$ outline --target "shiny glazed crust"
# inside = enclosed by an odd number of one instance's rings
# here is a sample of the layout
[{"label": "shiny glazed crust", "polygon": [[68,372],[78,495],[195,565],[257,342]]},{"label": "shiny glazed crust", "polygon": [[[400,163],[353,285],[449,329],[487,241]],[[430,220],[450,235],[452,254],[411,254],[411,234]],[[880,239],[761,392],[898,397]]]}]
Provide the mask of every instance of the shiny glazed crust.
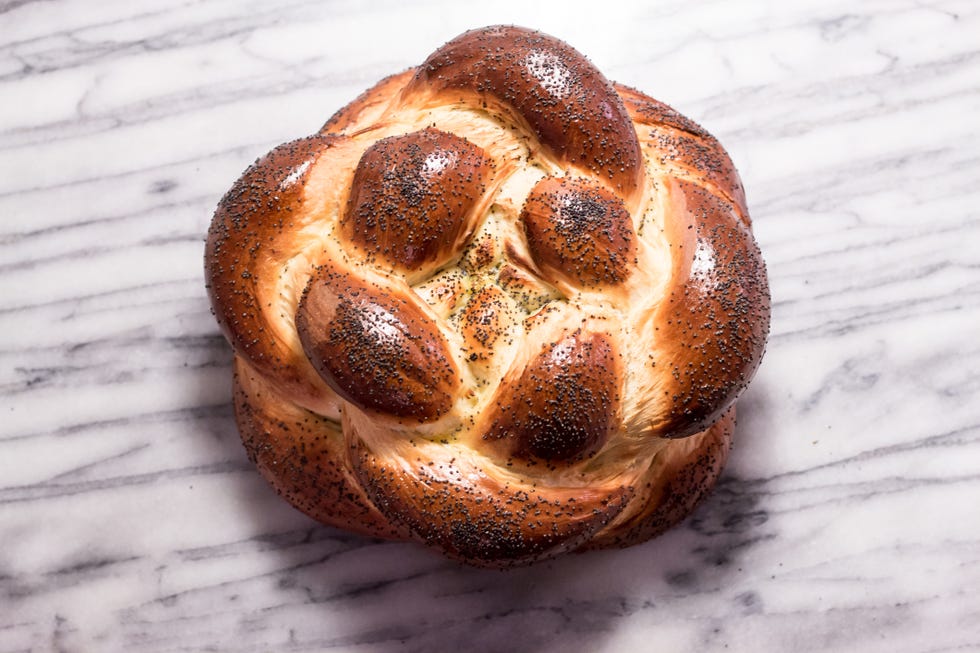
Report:
[{"label": "shiny glazed crust", "polygon": [[685,517],[713,485],[728,455],[736,402],[760,363],[769,327],[769,295],[764,263],[753,238],[739,175],[719,143],[695,123],[639,92],[610,82],[580,54],[555,38],[517,27],[493,27],[465,33],[436,51],[421,66],[383,80],[330,119],[318,134],[279,146],[248,169],[219,204],[207,240],[206,275],[214,312],[235,353],[235,413],[248,454],[271,484],[295,506],[322,522],[377,537],[418,540],[464,562],[485,566],[524,564],[574,550],[631,545],[657,535]]}]

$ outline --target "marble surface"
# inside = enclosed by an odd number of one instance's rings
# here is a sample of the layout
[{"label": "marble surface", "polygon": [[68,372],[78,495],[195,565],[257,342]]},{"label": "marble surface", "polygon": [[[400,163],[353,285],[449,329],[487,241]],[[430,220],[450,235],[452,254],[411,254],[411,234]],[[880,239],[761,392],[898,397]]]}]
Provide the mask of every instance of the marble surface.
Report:
[{"label": "marble surface", "polygon": [[[0,1],[0,560],[0,651],[861,651],[980,652],[980,4],[973,2],[682,2],[573,4],[421,2],[66,2]],[[276,144],[314,131],[329,115],[381,76],[420,62],[429,51],[465,29],[504,21],[550,31],[587,54],[609,77],[645,90],[702,123],[722,140],[740,169],[771,278],[775,312],[768,354],[742,405],[734,454],[716,491],[692,517],[665,537],[632,549],[581,555],[507,573],[467,569],[411,545],[371,541],[317,525],[279,500],[251,467],[237,438],[230,407],[230,353],[209,312],[202,279],[203,236],[217,200],[247,164]]]}]

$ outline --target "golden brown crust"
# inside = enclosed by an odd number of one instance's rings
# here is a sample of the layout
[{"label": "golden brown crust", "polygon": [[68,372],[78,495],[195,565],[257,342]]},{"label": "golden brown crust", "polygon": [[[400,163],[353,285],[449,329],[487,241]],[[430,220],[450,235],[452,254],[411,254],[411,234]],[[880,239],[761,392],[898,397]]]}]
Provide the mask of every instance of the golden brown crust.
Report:
[{"label": "golden brown crust", "polygon": [[296,315],[296,326],[307,357],[329,386],[345,400],[358,408],[392,416],[429,421],[444,415],[451,408],[461,380],[445,338],[430,318],[413,300],[409,290],[368,284],[349,273],[339,272],[325,265],[311,278]]},{"label": "golden brown crust", "polygon": [[428,102],[444,102],[459,99],[511,116],[528,126],[540,144],[567,165],[578,167],[609,183],[612,189],[631,199],[641,188],[643,177],[638,142],[622,101],[610,82],[581,54],[566,44],[545,34],[511,26],[500,26],[469,31],[441,47],[422,64],[406,87],[402,97],[433,96]]},{"label": "golden brown crust", "polygon": [[631,216],[620,198],[597,183],[587,179],[546,177],[536,184],[525,201],[521,216],[531,256],[546,278],[554,283],[560,280],[573,285],[591,287],[623,283],[635,265],[635,240]]},{"label": "golden brown crust", "polygon": [[364,421],[361,415],[353,413],[343,426],[351,444],[351,463],[363,488],[374,504],[396,524],[407,528],[414,537],[456,559],[483,566],[502,567],[524,564],[577,549],[621,512],[634,492],[631,485],[618,482],[592,486],[575,485],[561,486],[537,485],[486,464],[486,459],[467,451],[455,451],[438,443],[418,441],[394,451],[377,446],[376,425]]},{"label": "golden brown crust", "polygon": [[633,503],[641,508],[635,511],[622,511],[618,519],[590,540],[585,548],[596,549],[614,546],[623,547],[634,545],[661,534],[684,519],[711,491],[728,458],[735,424],[735,408],[732,407],[706,431],[672,443],[658,454],[635,486],[636,496]]},{"label": "golden brown crust", "polygon": [[334,400],[301,351],[282,335],[276,324],[281,316],[273,304],[276,294],[271,286],[284,275],[283,262],[304,246],[297,241],[296,233],[303,225],[303,214],[307,201],[304,190],[312,165],[322,154],[342,141],[340,136],[311,136],[279,146],[251,166],[221,200],[211,224],[206,247],[206,280],[213,311],[223,332],[239,356],[244,357],[256,371],[273,380],[290,395],[300,395],[302,404],[339,418]]},{"label": "golden brown crust", "polygon": [[747,227],[738,220],[732,206],[700,186],[685,180],[669,180],[667,184],[668,205],[678,218],[666,228],[673,246],[689,254],[673,258],[672,278],[680,280],[661,302],[651,320],[660,326],[654,350],[654,362],[669,373],[666,388],[671,400],[659,428],[669,437],[685,437],[709,427],[746,387],[761,360],[768,332],[769,301],[767,281],[761,254]]},{"label": "golden brown crust", "polygon": [[465,342],[466,359],[471,363],[484,363],[490,359],[515,320],[515,311],[507,300],[504,291],[495,285],[487,285],[473,293],[460,314],[460,330]]},{"label": "golden brown crust", "polygon": [[341,231],[365,256],[368,261],[386,264],[406,272],[424,272],[441,267],[458,253],[461,243],[467,241],[475,225],[474,208],[486,190],[486,181],[492,171],[492,164],[483,154],[482,149],[455,135],[428,128],[417,132],[385,138],[373,144],[365,151],[356,168],[346,209],[340,221]]},{"label": "golden brown crust", "polygon": [[594,454],[617,429],[619,421],[620,388],[622,377],[621,365],[608,334],[577,329],[545,344],[513,381],[502,381],[497,394],[489,408],[489,425],[482,439],[499,444],[495,448],[506,457],[526,461],[542,461],[549,463],[580,460]]},{"label": "golden brown crust", "polygon": [[354,100],[331,116],[320,130],[320,134],[340,134],[347,133],[351,130],[351,126],[360,122],[373,123],[390,102],[391,97],[402,89],[415,72],[413,68],[402,72],[394,74],[384,78],[372,87],[366,90]]},{"label": "golden brown crust", "polygon": [[234,402],[236,419],[243,443],[250,459],[273,487],[292,504],[313,518],[327,524],[371,536],[387,538],[403,538],[408,534],[383,516],[366,497],[348,462],[345,440],[339,423],[297,406],[240,357],[235,357]]},{"label": "golden brown crust", "polygon": [[634,544],[659,534],[688,514],[713,486],[729,452],[736,400],[759,366],[768,330],[770,306],[764,262],[752,236],[741,180],[722,146],[697,124],[640,92],[610,83],[580,53],[551,37],[514,26],[468,31],[436,51],[422,66],[385,79],[329,119],[319,134],[280,147],[248,169],[219,205],[209,234],[205,267],[214,313],[236,353],[236,416],[247,451],[267,479],[292,503],[320,521],[377,536],[419,540],[469,564],[500,567],[527,563],[574,550]]},{"label": "golden brown crust", "polygon": [[623,99],[641,142],[646,148],[656,151],[659,165],[669,168],[671,175],[688,178],[699,184],[710,188],[712,192],[734,205],[740,217],[749,225],[749,216],[742,182],[731,160],[719,142],[698,124],[682,115],[672,108],[631,88],[616,84],[615,88]]}]

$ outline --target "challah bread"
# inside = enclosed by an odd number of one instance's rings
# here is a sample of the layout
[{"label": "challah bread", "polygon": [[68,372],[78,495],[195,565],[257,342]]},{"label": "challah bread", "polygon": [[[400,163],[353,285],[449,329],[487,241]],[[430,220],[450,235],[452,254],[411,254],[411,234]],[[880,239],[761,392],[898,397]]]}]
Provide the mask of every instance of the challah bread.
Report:
[{"label": "challah bread", "polygon": [[220,202],[209,233],[206,254],[208,289],[217,320],[235,351],[235,409],[245,448],[265,477],[290,502],[317,520],[372,536],[419,540],[467,563],[486,566],[525,564],[569,551],[634,544],[661,533],[688,514],[714,483],[728,455],[736,401],[760,363],[768,331],[770,306],[764,263],[753,237],[739,175],[719,143],[692,121],[638,91],[611,83],[583,56],[556,38],[508,25],[467,32],[439,49],[419,67],[385,79],[331,118],[319,133],[278,147],[249,168]]}]

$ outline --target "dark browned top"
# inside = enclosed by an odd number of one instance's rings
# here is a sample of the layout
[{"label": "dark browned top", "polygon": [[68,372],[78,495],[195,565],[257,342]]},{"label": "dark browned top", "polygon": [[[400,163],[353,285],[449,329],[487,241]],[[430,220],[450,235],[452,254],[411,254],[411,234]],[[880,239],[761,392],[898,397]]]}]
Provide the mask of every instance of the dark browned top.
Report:
[{"label": "dark browned top", "polygon": [[610,338],[604,334],[578,330],[544,346],[515,381],[502,384],[490,407],[489,427],[483,439],[499,442],[494,448],[501,450],[504,456],[523,460],[568,461],[580,459],[597,451],[618,425],[622,369]]},{"label": "dark browned top", "polygon": [[324,265],[310,281],[296,314],[296,324],[304,350],[315,368],[334,391],[357,407],[399,417],[408,417],[426,421],[441,417],[451,407],[460,384],[459,374],[448,350],[448,344],[434,322],[405,293],[369,283],[352,275]]},{"label": "dark browned top", "polygon": [[668,237],[674,249],[670,294],[662,300],[653,319],[658,326],[652,363],[661,368],[663,378],[670,380],[668,420],[658,428],[667,437],[682,437],[701,431],[717,420],[746,386],[760,363],[768,335],[770,303],[765,266],[759,250],[748,228],[735,213],[733,207],[694,183],[681,180],[668,180],[667,186],[673,218],[667,225]]},{"label": "dark browned top", "polygon": [[441,47],[421,65],[403,93],[403,98],[416,102],[427,94],[434,94],[440,101],[461,99],[480,107],[503,111],[529,126],[540,143],[563,162],[592,172],[628,200],[641,188],[644,172],[637,137],[622,101],[609,81],[580,53],[560,40],[538,32],[514,26],[495,26],[467,32]]},{"label": "dark browned top", "polygon": [[464,454],[454,455],[441,445],[421,441],[409,449],[410,456],[401,458],[378,454],[371,449],[356,424],[347,423],[352,444],[350,459],[355,471],[371,501],[397,525],[407,527],[417,539],[469,564],[494,567],[521,565],[578,548],[622,510],[634,492],[631,486],[614,483],[604,487],[537,487],[532,483],[501,478],[485,467],[485,460]]},{"label": "dark browned top", "polygon": [[431,128],[380,140],[366,150],[356,168],[346,209],[341,220],[341,227],[348,239],[370,258],[376,257],[391,267],[405,271],[438,268],[456,255],[472,230],[476,219],[472,209],[479,204],[493,166],[479,147],[461,137]]},{"label": "dark browned top", "polygon": [[220,201],[209,229],[205,254],[205,278],[214,314],[223,332],[237,353],[247,359],[253,368],[293,392],[312,398],[329,392],[300,351],[291,349],[277,335],[273,320],[281,320],[279,312],[270,305],[270,291],[283,274],[288,274],[282,263],[306,245],[297,240],[297,234],[304,222],[308,201],[304,194],[304,184],[314,163],[325,152],[344,143],[346,139],[336,136],[312,136],[279,146],[250,166]]},{"label": "dark browned top", "polygon": [[635,264],[635,240],[631,217],[620,198],[595,182],[584,178],[563,178],[547,177],[536,184],[525,202],[521,215],[529,248],[534,260],[549,281],[554,282],[556,277],[580,286],[616,285],[624,281]]}]

